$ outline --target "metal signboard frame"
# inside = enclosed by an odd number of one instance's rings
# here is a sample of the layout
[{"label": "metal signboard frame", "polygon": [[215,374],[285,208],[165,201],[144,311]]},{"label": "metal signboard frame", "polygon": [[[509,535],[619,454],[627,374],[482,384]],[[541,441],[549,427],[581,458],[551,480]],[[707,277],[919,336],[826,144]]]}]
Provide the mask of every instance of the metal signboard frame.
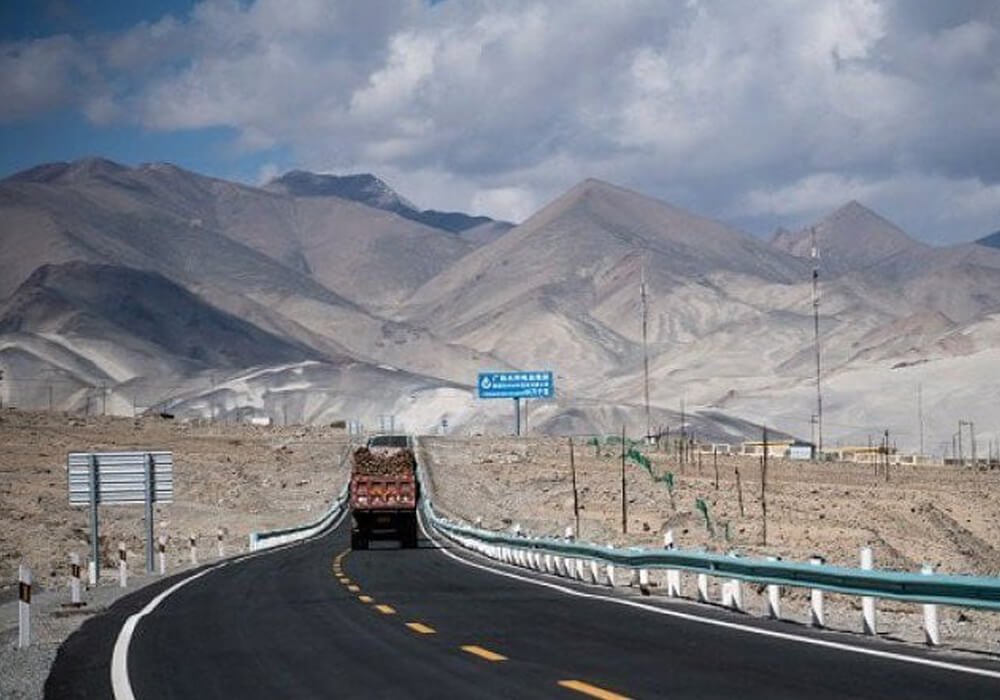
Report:
[{"label": "metal signboard frame", "polygon": [[98,571],[100,571],[98,505],[145,505],[147,572],[153,572],[153,503],[171,503],[173,499],[173,457],[171,451],[147,452],[104,452],[96,453],[70,452],[67,457],[67,478],[70,505],[90,505],[91,515],[92,558]]}]

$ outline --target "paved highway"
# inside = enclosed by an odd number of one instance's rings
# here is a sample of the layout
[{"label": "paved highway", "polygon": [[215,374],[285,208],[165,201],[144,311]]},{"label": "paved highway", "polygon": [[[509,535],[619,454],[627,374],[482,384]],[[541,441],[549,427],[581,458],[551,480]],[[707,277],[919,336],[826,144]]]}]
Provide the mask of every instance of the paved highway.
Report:
[{"label": "paved highway", "polygon": [[[887,642],[812,631],[796,625],[761,620],[682,602],[662,601],[656,604],[665,614],[589,596],[597,590],[546,578],[547,586],[523,580],[521,571],[498,575],[473,559],[423,538],[416,550],[398,550],[388,543],[368,551],[349,552],[347,524],[313,541],[217,568],[175,590],[139,621],[127,649],[128,675],[136,699],[167,698],[582,698],[651,697],[674,698],[980,698],[1000,696],[1000,664],[969,662],[942,652],[926,652]],[[112,697],[111,658],[123,622],[190,572],[122,599],[106,614],[90,621],[63,645],[46,686],[46,697]],[[992,672],[993,676],[925,665],[924,661],[962,664]],[[737,626],[725,626],[677,617],[692,614]],[[889,656],[856,653],[837,646],[844,643]],[[836,645],[824,646],[787,639],[787,635]]]}]

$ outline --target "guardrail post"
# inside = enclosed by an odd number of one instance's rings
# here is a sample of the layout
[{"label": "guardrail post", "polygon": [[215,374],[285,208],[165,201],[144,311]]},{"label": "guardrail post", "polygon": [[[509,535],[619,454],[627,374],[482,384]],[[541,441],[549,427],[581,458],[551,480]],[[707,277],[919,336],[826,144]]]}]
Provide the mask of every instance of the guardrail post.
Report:
[{"label": "guardrail post", "polygon": [[699,602],[705,603],[709,602],[708,577],[706,573],[697,573],[697,589]]},{"label": "guardrail post", "polygon": [[581,581],[583,581],[585,577],[584,568],[584,561],[581,559],[575,559],[575,568],[576,578]]},{"label": "guardrail post", "polygon": [[[925,641],[930,646],[938,646],[940,643],[937,604],[923,604]],[[925,575],[933,575],[933,567],[925,564],[922,568],[921,573]]]},{"label": "guardrail post", "polygon": [[[666,569],[666,579],[667,595],[670,597],[679,597],[681,593],[680,586],[680,571],[676,569]],[[672,529],[668,529],[664,534],[664,549],[669,550],[674,550],[675,546],[674,535]]]},{"label": "guardrail post", "polygon": [[81,571],[80,558],[79,554],[74,552],[70,554],[70,579],[71,605],[81,605]]},{"label": "guardrail post", "polygon": [[197,546],[197,537],[195,533],[191,533],[189,537],[190,551],[190,561],[193,566],[196,566],[198,563]]},{"label": "guardrail post", "polygon": [[166,574],[166,556],[165,552],[166,546],[166,535],[160,535],[158,539],[158,547],[159,569],[160,576]]},{"label": "guardrail post", "polygon": [[[609,586],[613,588],[615,585],[615,569],[612,563],[608,563],[606,566],[606,574]],[[608,549],[614,549],[613,544],[609,543],[608,545]]]},{"label": "guardrail post", "polygon": [[590,560],[590,574],[592,581],[595,585],[600,583],[599,567],[596,560]]},{"label": "guardrail post", "polygon": [[18,616],[18,625],[19,629],[18,638],[18,648],[25,648],[29,646],[31,637],[30,618],[31,590],[32,578],[30,570],[26,565],[21,564],[18,571],[19,589]]},{"label": "guardrail post", "polygon": [[125,542],[120,542],[118,547],[119,561],[119,586],[123,588],[127,587],[127,552]]},{"label": "guardrail post", "polygon": [[217,552],[219,559],[224,558],[224,532],[222,528],[217,528]]},{"label": "guardrail post", "polygon": [[[767,584],[767,616],[773,619],[780,619],[780,586],[776,584]],[[770,561],[777,561],[778,557],[770,556],[766,558]]]},{"label": "guardrail post", "polygon": [[[823,590],[815,588],[811,589],[810,612],[810,623],[812,627],[823,628],[825,624],[824,603]],[[825,561],[820,557],[814,557],[810,559],[810,564],[817,566],[821,566]]]},{"label": "guardrail post", "polygon": [[647,569],[639,569],[639,584],[640,592],[644,595],[650,595],[649,580],[649,573]]},{"label": "guardrail post", "polygon": [[257,550],[258,544],[258,534],[255,532],[251,532],[249,535],[249,551],[253,552]]},{"label": "guardrail post", "polygon": [[543,569],[545,573],[550,574],[553,572],[553,562],[551,553],[545,552],[543,560]]},{"label": "guardrail post", "polygon": [[[864,634],[873,636],[877,634],[876,609],[874,597],[868,596],[862,596],[863,628]],[[861,548],[860,553],[860,562],[862,570],[873,570],[873,555],[871,547],[866,546]]]}]

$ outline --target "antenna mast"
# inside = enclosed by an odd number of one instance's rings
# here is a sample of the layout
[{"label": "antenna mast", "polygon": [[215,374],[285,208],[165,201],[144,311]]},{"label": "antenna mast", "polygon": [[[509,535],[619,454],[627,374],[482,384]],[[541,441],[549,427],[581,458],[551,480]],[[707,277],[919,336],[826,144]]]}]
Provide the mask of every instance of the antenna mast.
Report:
[{"label": "antenna mast", "polygon": [[640,290],[641,312],[641,324],[644,370],[644,398],[646,429],[645,433],[647,442],[649,442],[651,435],[650,398],[649,397],[649,364],[647,340],[648,313],[647,304],[646,287],[644,275],[644,261],[640,269]]},{"label": "antenna mast", "polygon": [[814,320],[814,337],[816,368],[817,420],[817,432],[818,436],[817,447],[817,456],[822,455],[823,445],[821,375],[821,366],[819,320],[819,296],[818,292],[819,262],[819,254],[816,239],[816,228],[811,227],[811,258],[813,262],[812,275],[812,300]]}]

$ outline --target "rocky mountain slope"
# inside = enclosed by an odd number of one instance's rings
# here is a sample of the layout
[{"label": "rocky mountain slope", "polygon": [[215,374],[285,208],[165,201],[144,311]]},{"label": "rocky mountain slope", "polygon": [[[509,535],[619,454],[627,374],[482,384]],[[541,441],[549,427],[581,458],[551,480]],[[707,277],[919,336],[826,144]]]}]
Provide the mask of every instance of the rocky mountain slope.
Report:
[{"label": "rocky mountain slope", "polygon": [[[678,425],[681,402],[703,419],[698,430],[722,440],[755,432],[754,422],[808,437],[816,397],[811,286],[813,230],[819,253],[821,333],[827,440],[857,441],[888,425],[907,447],[917,442],[912,396],[922,386],[928,441],[947,439],[958,417],[986,425],[995,417],[986,395],[1000,379],[995,342],[1000,311],[1000,250],[972,244],[938,248],[914,241],[890,222],[853,201],[803,231],[779,233],[771,243],[631,191],[595,180],[584,180],[515,228],[493,222],[461,228],[410,215],[420,210],[372,176],[285,175],[263,189],[207,178],[163,163],[130,168],[98,159],[42,166],[0,181],[0,300],[5,296],[0,361],[22,381],[0,385],[6,399],[43,400],[46,394],[24,390],[71,366],[84,395],[102,385],[128,385],[140,405],[168,406],[193,415],[234,415],[241,410],[283,419],[323,421],[354,410],[370,424],[388,413],[421,430],[447,423],[466,431],[508,430],[509,402],[476,401],[470,386],[478,369],[553,369],[558,379],[556,400],[532,404],[530,426],[550,432],[605,432],[627,422],[634,433],[644,432],[641,281],[646,289],[651,425]],[[151,338],[150,327],[186,338],[177,348]]]}]

